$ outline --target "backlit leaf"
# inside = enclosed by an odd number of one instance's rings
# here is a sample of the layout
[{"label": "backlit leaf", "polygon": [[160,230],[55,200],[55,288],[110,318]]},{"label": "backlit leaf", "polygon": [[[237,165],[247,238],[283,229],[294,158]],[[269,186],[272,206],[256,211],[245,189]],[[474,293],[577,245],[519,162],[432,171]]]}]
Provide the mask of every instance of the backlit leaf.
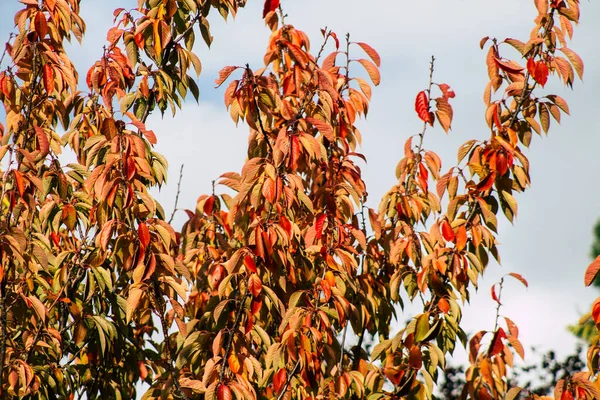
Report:
[{"label": "backlit leaf", "polygon": [[380,84],[381,79],[379,70],[376,65],[371,62],[371,61],[364,59],[361,59],[357,60],[365,69],[374,85],[377,86]]}]

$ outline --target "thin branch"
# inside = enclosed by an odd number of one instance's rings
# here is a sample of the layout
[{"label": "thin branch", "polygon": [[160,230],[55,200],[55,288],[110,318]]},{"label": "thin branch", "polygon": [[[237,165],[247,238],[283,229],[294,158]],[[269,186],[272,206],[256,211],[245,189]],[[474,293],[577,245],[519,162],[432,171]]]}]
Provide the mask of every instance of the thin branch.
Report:
[{"label": "thin branch", "polygon": [[153,284],[153,292],[150,296],[151,299],[153,296],[156,303],[154,306],[156,312],[160,320],[164,341],[165,349],[167,360],[166,360],[169,372],[173,381],[177,393],[175,393],[176,396],[185,400],[189,400],[188,396],[184,393],[180,384],[177,371],[173,365],[174,361],[170,346],[168,328],[164,315],[166,307],[156,281],[154,279]]},{"label": "thin branch", "polygon": [[252,89],[252,98],[253,104],[256,110],[257,118],[261,132],[268,146],[271,155],[273,158],[274,151],[269,138],[266,133],[266,131],[263,125],[261,117],[260,112],[254,91],[255,87],[254,82],[254,76],[251,69],[250,70],[249,64],[246,64],[246,73],[250,76],[252,73],[252,79],[251,83]]},{"label": "thin branch", "polygon": [[232,348],[233,341],[235,333],[238,329],[240,324],[246,298],[251,296],[250,291],[244,295],[238,298],[239,303],[236,309],[236,318],[233,326],[230,330],[227,343],[225,349],[225,353],[221,367],[219,375],[219,382],[222,382],[227,368],[228,363],[228,359],[230,355]]},{"label": "thin branch", "polygon": [[[173,39],[166,45],[163,59],[158,67],[162,70],[166,67],[172,51],[175,47],[194,27],[197,21],[203,17],[200,11],[191,21],[189,26],[179,35]],[[140,119],[141,122],[145,123],[151,111],[152,104],[155,100],[155,91],[151,91],[148,97],[147,101],[147,105],[143,115]]]},{"label": "thin branch", "polygon": [[168,224],[171,225],[177,210],[181,189],[181,184],[183,176],[183,174],[184,164],[182,164],[180,168],[179,179],[178,178],[177,191],[174,206],[172,213],[168,221]]},{"label": "thin branch", "polygon": [[7,309],[5,299],[6,301],[6,281],[4,278],[0,284],[0,313],[1,311],[0,320],[0,378],[2,377],[5,365],[6,348],[7,334]]},{"label": "thin branch", "polygon": [[502,288],[503,288],[504,277],[502,277],[499,283],[499,288],[497,298],[497,303],[495,320],[494,331],[496,331],[498,327],[498,323],[500,314],[500,308],[502,305],[500,301],[501,299]]},{"label": "thin branch", "polygon": [[285,384],[280,393],[277,399],[278,400],[282,400],[285,395],[293,377],[295,374],[300,364],[300,360],[299,358],[291,372],[289,373]]}]

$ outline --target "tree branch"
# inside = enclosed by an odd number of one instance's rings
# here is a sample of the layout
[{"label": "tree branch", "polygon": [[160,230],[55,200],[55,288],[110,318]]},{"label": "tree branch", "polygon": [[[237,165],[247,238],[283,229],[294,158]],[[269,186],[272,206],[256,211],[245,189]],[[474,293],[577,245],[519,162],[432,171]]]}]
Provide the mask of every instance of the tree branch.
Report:
[{"label": "tree branch", "polygon": [[167,224],[171,225],[174,218],[175,214],[176,213],[179,199],[181,190],[181,185],[183,174],[184,164],[182,164],[180,168],[179,178],[177,186],[177,191],[174,206],[174,208],[170,217]]}]

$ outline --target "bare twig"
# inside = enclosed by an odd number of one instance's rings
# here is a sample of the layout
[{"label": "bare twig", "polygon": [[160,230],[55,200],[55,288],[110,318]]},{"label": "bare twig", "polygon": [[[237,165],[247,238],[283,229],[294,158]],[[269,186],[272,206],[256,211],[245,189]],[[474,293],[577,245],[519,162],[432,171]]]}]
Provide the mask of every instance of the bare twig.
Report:
[{"label": "bare twig", "polygon": [[184,164],[182,164],[180,168],[179,179],[178,178],[177,191],[174,206],[172,213],[168,221],[169,225],[171,224],[174,218],[176,212],[178,208],[177,209],[181,190],[181,185],[183,174]]}]

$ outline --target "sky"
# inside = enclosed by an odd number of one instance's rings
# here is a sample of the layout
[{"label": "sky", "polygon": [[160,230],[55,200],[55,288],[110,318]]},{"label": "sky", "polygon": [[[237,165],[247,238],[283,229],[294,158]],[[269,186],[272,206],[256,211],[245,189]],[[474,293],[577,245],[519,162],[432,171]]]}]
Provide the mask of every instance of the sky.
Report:
[{"label": "sky", "polygon": [[[527,290],[515,280],[505,285],[501,313],[514,320],[520,329],[520,338],[526,348],[553,349],[561,356],[574,350],[575,340],[565,327],[577,321],[580,314],[587,311],[599,290],[583,286],[583,276],[590,259],[593,226],[600,216],[600,186],[596,185],[600,168],[600,124],[596,89],[600,90],[600,58],[596,39],[600,37],[600,25],[593,20],[600,12],[600,3],[583,0],[581,21],[570,47],[583,58],[585,65],[584,82],[576,81],[573,92],[552,78],[542,93],[555,94],[567,99],[572,117],[564,116],[561,126],[552,121],[550,135],[543,138],[535,137],[527,154],[531,163],[532,186],[526,193],[517,195],[519,212],[513,226],[500,216],[499,236],[502,266],[491,265],[486,272],[479,291],[465,307],[463,325],[468,334],[494,327],[495,304],[490,297],[489,287],[508,272],[518,272],[530,282]],[[448,136],[439,128],[427,130],[425,147],[438,153],[444,162],[444,172],[456,163],[456,148],[467,139],[485,139],[490,135],[484,119],[483,89],[487,81],[485,53],[478,48],[483,36],[527,40],[537,12],[531,0],[506,0],[499,2],[484,0],[422,0],[418,1],[386,0],[282,0],[288,22],[307,33],[314,49],[320,46],[320,28],[329,27],[341,38],[350,31],[351,40],[367,42],[379,52],[382,58],[381,85],[374,89],[368,119],[358,124],[363,136],[362,151],[369,161],[362,168],[369,192],[369,206],[376,209],[380,198],[395,182],[394,172],[406,139],[421,130],[422,125],[414,111],[414,96],[427,85],[431,55],[436,57],[434,81],[449,84],[456,93],[452,130]],[[223,66],[249,64],[254,69],[260,68],[270,32],[261,21],[262,1],[248,0],[248,5],[240,11],[236,19],[225,22],[215,13],[209,17],[214,41],[210,49],[202,44],[195,46],[204,67],[199,81],[201,102],[188,101],[173,119],[169,113],[152,115],[146,125],[158,135],[157,149],[170,161],[169,182],[156,196],[168,213],[173,208],[180,165],[185,164],[179,207],[193,209],[198,195],[211,192],[211,181],[228,171],[239,171],[245,159],[248,128],[241,124],[236,128],[223,104],[223,88],[214,89],[214,80]],[[118,7],[135,8],[136,0],[82,1],[82,13],[88,28],[83,47],[76,42],[68,49],[82,77],[101,54],[106,32],[112,23],[112,11]],[[0,38],[6,38],[13,29],[12,15],[21,5],[15,0],[0,0]],[[466,361],[465,351],[460,349],[455,353],[457,362]],[[175,220],[176,226],[184,221],[181,213]],[[403,321],[411,315],[408,311],[399,318]]]}]

